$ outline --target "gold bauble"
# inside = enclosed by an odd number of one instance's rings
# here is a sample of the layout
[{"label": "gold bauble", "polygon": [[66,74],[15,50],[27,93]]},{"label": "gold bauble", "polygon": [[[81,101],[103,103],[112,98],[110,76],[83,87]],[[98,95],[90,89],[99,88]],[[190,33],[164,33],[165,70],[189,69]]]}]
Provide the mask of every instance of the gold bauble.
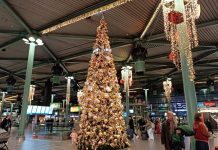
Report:
[{"label": "gold bauble", "polygon": [[100,132],[99,135],[101,138],[103,136],[102,132]]},{"label": "gold bauble", "polygon": [[108,119],[104,119],[104,123],[107,123],[108,121]]},{"label": "gold bauble", "polygon": [[97,116],[92,117],[96,120],[97,120]]},{"label": "gold bauble", "polygon": [[98,108],[94,108],[94,111],[97,112],[98,112]]}]

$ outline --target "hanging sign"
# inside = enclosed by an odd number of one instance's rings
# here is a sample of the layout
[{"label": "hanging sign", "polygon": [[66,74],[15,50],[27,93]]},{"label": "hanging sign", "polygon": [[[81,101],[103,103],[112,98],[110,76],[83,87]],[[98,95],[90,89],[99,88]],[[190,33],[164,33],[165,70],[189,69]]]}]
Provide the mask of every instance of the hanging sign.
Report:
[{"label": "hanging sign", "polygon": [[203,102],[204,106],[211,107],[216,107],[216,102],[214,101],[210,101],[208,102]]}]

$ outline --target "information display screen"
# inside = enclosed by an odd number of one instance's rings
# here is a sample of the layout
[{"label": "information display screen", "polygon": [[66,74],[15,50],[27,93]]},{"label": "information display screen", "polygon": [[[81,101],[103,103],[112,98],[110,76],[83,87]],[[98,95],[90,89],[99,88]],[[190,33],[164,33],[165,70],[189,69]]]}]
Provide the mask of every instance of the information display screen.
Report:
[{"label": "information display screen", "polygon": [[30,115],[34,114],[49,115],[53,113],[53,108],[52,107],[40,106],[29,105],[27,110],[27,114],[31,114]]},{"label": "information display screen", "polygon": [[46,107],[42,107],[41,112],[43,114],[45,114],[45,111]]}]

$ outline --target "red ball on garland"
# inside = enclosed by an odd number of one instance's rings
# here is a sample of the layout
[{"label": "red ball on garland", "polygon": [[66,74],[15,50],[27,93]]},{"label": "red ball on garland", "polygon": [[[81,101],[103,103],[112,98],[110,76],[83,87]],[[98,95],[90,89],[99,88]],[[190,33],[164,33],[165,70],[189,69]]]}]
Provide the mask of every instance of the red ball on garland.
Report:
[{"label": "red ball on garland", "polygon": [[173,52],[171,52],[168,57],[170,61],[171,60],[172,61],[176,59],[176,54]]},{"label": "red ball on garland", "polygon": [[120,84],[124,84],[124,80],[122,78],[120,81]]}]

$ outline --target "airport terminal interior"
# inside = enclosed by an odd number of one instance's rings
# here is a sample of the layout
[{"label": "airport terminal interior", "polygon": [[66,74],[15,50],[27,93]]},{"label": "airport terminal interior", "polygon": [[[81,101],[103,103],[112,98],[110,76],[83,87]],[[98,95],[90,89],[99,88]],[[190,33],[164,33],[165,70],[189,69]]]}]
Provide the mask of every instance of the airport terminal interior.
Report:
[{"label": "airport terminal interior", "polygon": [[218,150],[218,31],[218,0],[0,0],[0,150],[7,150],[139,150]]}]

